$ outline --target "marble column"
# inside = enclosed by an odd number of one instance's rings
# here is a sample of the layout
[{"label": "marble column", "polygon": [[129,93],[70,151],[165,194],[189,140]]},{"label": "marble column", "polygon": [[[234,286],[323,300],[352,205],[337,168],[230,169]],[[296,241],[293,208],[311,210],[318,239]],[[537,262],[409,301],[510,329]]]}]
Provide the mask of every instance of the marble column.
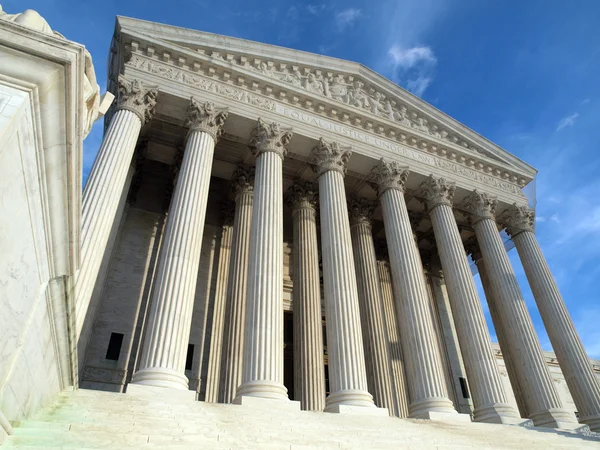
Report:
[{"label": "marble column", "polygon": [[186,123],[189,129],[183,157],[169,209],[164,235],[158,257],[151,300],[151,306],[145,339],[138,370],[133,376],[132,383],[188,390],[188,380],[185,374],[185,368],[202,242],[214,148],[228,114],[226,110],[217,110],[211,102],[201,103],[192,96],[186,117]]},{"label": "marble column", "polygon": [[384,320],[383,303],[372,232],[372,218],[376,203],[363,198],[352,198],[349,203],[351,237],[356,271],[360,314],[361,320],[369,392],[372,393],[375,405],[382,408],[388,408],[390,415],[398,416],[398,405],[392,389],[391,366],[391,358],[389,348],[389,340]]},{"label": "marble column", "polygon": [[381,288],[384,314],[385,325],[388,337],[393,384],[392,388],[395,396],[398,407],[398,417],[403,418],[408,417],[408,390],[406,382],[404,366],[404,360],[401,347],[400,336],[394,303],[394,297],[389,262],[385,259],[380,258],[377,262],[377,265]]},{"label": "marble column", "polygon": [[524,205],[513,204],[501,218],[516,247],[551,343],[578,411],[580,423],[588,424],[593,431],[600,431],[600,383],[595,375],[584,347],[581,341],[534,233],[535,212]]},{"label": "marble column", "polygon": [[146,85],[137,80],[129,80],[122,76],[118,76],[119,89],[115,112],[108,127],[84,188],[82,201],[81,258],[81,266],[77,274],[74,290],[76,299],[76,333],[78,338],[83,327],[92,294],[117,211],[142,126],[151,119],[155,110],[158,87]]},{"label": "marble column", "polygon": [[421,260],[414,240],[404,196],[404,187],[409,171],[397,162],[387,162],[383,160],[372,170],[370,178],[378,193],[382,208],[387,243],[390,259],[393,283],[402,344],[404,349],[405,365],[411,399],[409,407],[409,416],[413,418],[451,418],[458,415],[447,395],[439,350],[436,343],[433,319],[431,315]]},{"label": "marble column", "polygon": [[288,400],[287,391],[283,383],[283,194],[283,181],[282,166],[292,134],[291,129],[282,129],[277,123],[269,124],[260,119],[250,142],[250,149],[256,156],[256,164],[254,190],[254,205],[252,217],[249,266],[248,271],[247,302],[242,380],[242,385],[237,389],[236,403],[243,403],[243,397],[256,397],[280,400]]},{"label": "marble column", "polygon": [[492,347],[484,315],[452,208],[455,186],[444,179],[431,176],[421,184],[419,194],[426,206],[431,220],[440,259],[446,282],[453,317],[474,405],[474,420],[480,422],[516,424],[523,422],[514,407],[508,403]]},{"label": "marble column", "polygon": [[207,375],[207,384],[206,388],[205,401],[214,403],[218,402],[222,352],[225,320],[228,280],[233,231],[234,205],[230,202],[225,202],[222,206],[222,226],[215,292],[212,327]]},{"label": "marble column", "polygon": [[292,210],[293,222],[293,291],[294,370],[294,388],[296,400],[300,401],[302,410],[323,411],[325,407],[325,384],[321,300],[316,214],[318,191],[315,185],[305,182],[298,182],[291,186],[287,193],[286,200]]},{"label": "marble column", "polygon": [[350,150],[342,147],[336,142],[328,143],[321,139],[318,145],[312,150],[311,161],[318,176],[324,294],[326,317],[330,393],[326,401],[326,412],[342,412],[350,410],[354,407],[374,407],[373,399],[368,390],[361,326],[356,275],[353,257],[346,196],[344,186],[344,179],[347,161],[351,155]]},{"label": "marble column", "polygon": [[521,390],[515,369],[512,366],[511,360],[507,355],[509,343],[507,336],[507,332],[503,327],[498,310],[499,306],[499,302],[494,292],[483,260],[477,242],[476,235],[465,242],[465,248],[468,254],[470,254],[477,267],[481,282],[496,335],[503,356],[503,360],[505,365],[512,389],[521,417],[529,417],[529,412],[521,394]]},{"label": "marble column", "polygon": [[508,345],[503,350],[504,355],[511,359],[511,367],[515,370],[523,399],[532,420],[536,426],[560,428],[572,428],[577,425],[574,416],[564,409],[560,400],[544,358],[542,350],[515,275],[500,237],[494,216],[497,200],[487,194],[474,191],[464,200],[462,209],[468,212],[483,258],[494,294],[498,302],[498,314],[503,329],[510,332],[505,333]]},{"label": "marble column", "polygon": [[245,322],[249,256],[254,192],[254,166],[239,165],[233,174],[231,182],[232,194],[235,200],[235,208],[231,255],[228,281],[224,335],[222,362],[222,375],[219,396],[220,401],[224,403],[230,403],[234,400],[237,389],[241,383],[242,375],[244,344],[244,328]]}]

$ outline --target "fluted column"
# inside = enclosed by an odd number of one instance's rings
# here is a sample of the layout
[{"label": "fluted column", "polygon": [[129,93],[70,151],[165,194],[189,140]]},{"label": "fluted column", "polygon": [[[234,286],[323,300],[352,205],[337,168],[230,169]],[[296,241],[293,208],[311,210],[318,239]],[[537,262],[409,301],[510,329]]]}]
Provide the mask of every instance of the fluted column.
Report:
[{"label": "fluted column", "polygon": [[463,209],[470,213],[470,219],[475,231],[477,239],[494,293],[499,303],[497,312],[503,329],[508,331],[505,335],[508,342],[503,352],[511,361],[511,367],[515,370],[523,399],[531,418],[536,426],[573,428],[577,424],[574,417],[563,408],[544,358],[542,350],[515,275],[502,242],[494,219],[496,199],[486,194],[474,191],[464,200]]},{"label": "fluted column", "polygon": [[408,417],[408,407],[409,401],[404,366],[404,360],[401,345],[395,306],[394,305],[394,298],[389,261],[380,258],[377,262],[379,278],[381,286],[385,325],[387,331],[390,353],[391,366],[393,382],[392,388],[395,395],[398,408],[398,417],[403,418]]},{"label": "fluted column", "polygon": [[181,389],[188,389],[188,378],[184,375],[197,279],[212,163],[215,144],[227,116],[227,111],[217,110],[211,102],[201,103],[192,97],[186,119],[189,130],[182,162],[170,206],[163,238],[158,258],[154,284],[152,291],[151,307],[144,344],[138,371],[133,375],[132,383]]},{"label": "fluted column", "polygon": [[277,124],[268,124],[260,119],[250,142],[250,148],[257,157],[254,188],[254,205],[252,217],[246,317],[245,326],[244,360],[242,384],[237,391],[236,402],[242,402],[244,396],[288,400],[287,390],[283,384],[283,211],[283,184],[282,163],[287,151],[286,146],[292,138],[291,130],[284,130]]},{"label": "fluted column", "polygon": [[408,176],[408,169],[395,162],[387,162],[382,159],[371,173],[371,179],[376,188],[382,207],[387,244],[389,253],[402,343],[404,347],[405,366],[411,397],[408,416],[416,418],[448,417],[458,415],[447,395],[445,388],[440,355],[436,343],[433,319],[431,315],[421,260],[415,244],[404,197],[404,185]]},{"label": "fluted column", "polygon": [[468,254],[470,254],[477,267],[484,293],[499,345],[503,354],[503,358],[512,389],[521,417],[529,417],[526,403],[524,402],[516,372],[512,365],[511,359],[507,355],[508,350],[503,349],[508,349],[509,343],[507,336],[507,332],[503,327],[498,311],[499,306],[498,301],[492,287],[475,235],[465,243],[465,248]]},{"label": "fluted column", "polygon": [[390,361],[389,341],[384,320],[383,303],[372,232],[372,218],[376,203],[363,198],[352,198],[349,203],[351,234],[356,273],[360,313],[362,329],[368,385],[376,406],[388,409],[390,415],[398,415],[398,405],[392,389],[392,383]]},{"label": "fluted column", "polygon": [[226,307],[228,278],[229,272],[233,230],[234,206],[229,202],[222,204],[222,219],[223,221],[219,254],[215,292],[212,327],[209,355],[206,392],[205,397],[205,401],[214,403],[218,402],[224,330]]},{"label": "fluted column", "polygon": [[501,218],[516,247],[551,343],[578,411],[580,423],[588,424],[593,431],[600,431],[600,383],[594,373],[588,357],[574,325],[534,233],[535,213],[529,207],[513,204]]},{"label": "fluted column", "polygon": [[316,211],[318,194],[316,185],[299,182],[290,187],[286,199],[292,210],[293,221],[293,299],[294,355],[294,388],[296,400],[300,401],[302,410],[323,411],[325,407],[325,384],[320,281],[316,217]]},{"label": "fluted column", "polygon": [[82,202],[81,259],[81,266],[77,275],[74,291],[76,299],[76,332],[78,338],[83,327],[92,294],[115,217],[139,135],[142,127],[154,114],[158,87],[146,85],[136,80],[131,81],[119,75],[119,90],[116,111],[105,134],[84,189]]},{"label": "fluted column", "polygon": [[219,400],[224,403],[231,403],[242,380],[242,374],[244,346],[244,331],[247,295],[248,270],[254,190],[254,167],[239,165],[233,175],[231,183],[233,196],[235,200],[235,211],[227,295],[222,361],[222,376],[219,391]]},{"label": "fluted column", "polygon": [[312,152],[311,159],[318,177],[319,187],[320,219],[324,293],[325,299],[330,394],[326,400],[326,412],[342,412],[349,407],[374,407],[372,396],[368,391],[358,298],[356,275],[352,252],[350,229],[344,183],[347,162],[351,154],[350,150],[343,148],[336,142],[328,143],[322,139]]},{"label": "fluted column", "polygon": [[443,269],[456,330],[473,400],[474,408],[474,421],[494,423],[521,423],[522,421],[513,406],[508,404],[497,365],[483,311],[452,209],[455,186],[444,179],[431,176],[421,185],[419,193],[423,199],[431,219],[439,256]]}]

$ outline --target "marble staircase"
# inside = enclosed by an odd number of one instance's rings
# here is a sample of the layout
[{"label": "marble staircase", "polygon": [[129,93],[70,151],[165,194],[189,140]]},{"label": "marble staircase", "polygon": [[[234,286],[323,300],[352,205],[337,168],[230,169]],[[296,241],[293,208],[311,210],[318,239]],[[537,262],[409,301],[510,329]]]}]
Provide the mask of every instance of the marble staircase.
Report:
[{"label": "marble staircase", "polygon": [[14,424],[14,434],[3,444],[7,448],[25,448],[129,449],[133,448],[274,449],[299,449],[303,448],[332,449],[462,449],[466,448],[489,449],[600,449],[600,434],[580,432],[473,423],[455,423],[393,418],[379,415],[370,416],[306,412],[297,410],[292,407],[256,407],[205,403],[175,396],[145,396],[86,390],[61,393],[54,405],[40,411],[30,420]]}]

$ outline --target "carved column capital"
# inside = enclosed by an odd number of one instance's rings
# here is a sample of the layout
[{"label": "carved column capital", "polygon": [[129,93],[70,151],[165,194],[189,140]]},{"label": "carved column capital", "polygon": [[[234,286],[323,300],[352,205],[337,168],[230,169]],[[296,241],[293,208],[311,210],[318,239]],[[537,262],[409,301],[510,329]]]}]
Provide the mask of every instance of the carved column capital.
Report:
[{"label": "carved column capital", "polygon": [[506,229],[507,233],[512,237],[524,231],[529,231],[533,232],[535,228],[535,211],[526,205],[518,205],[514,203],[500,216],[500,221]]},{"label": "carved column capital", "polygon": [[293,211],[306,208],[316,211],[318,200],[318,187],[313,183],[304,181],[300,181],[295,183],[287,190],[285,198],[286,203],[291,207]]},{"label": "carved column capital", "polygon": [[455,183],[447,181],[445,178],[435,177],[433,175],[429,175],[429,177],[420,185],[419,194],[428,211],[430,211],[437,206],[442,205],[452,206],[455,191],[456,187]]},{"label": "carved column capital", "polygon": [[143,125],[153,117],[156,105],[156,98],[158,94],[158,86],[154,85],[147,85],[136,79],[130,80],[119,74],[118,81],[118,92],[117,109],[130,111],[136,114],[140,119]]},{"label": "carved column capital", "polygon": [[239,164],[232,176],[230,183],[231,194],[233,198],[237,201],[240,195],[253,191],[254,185],[255,167]]},{"label": "carved column capital", "polygon": [[475,235],[467,240],[464,244],[465,251],[467,255],[471,256],[472,260],[475,262],[479,261],[482,257],[478,242]]},{"label": "carved column capital", "polygon": [[497,201],[495,197],[483,192],[475,190],[465,198],[462,204],[462,209],[469,213],[469,221],[474,224],[484,219],[490,219],[494,220]]},{"label": "carved column capital", "polygon": [[235,203],[228,201],[224,201],[220,206],[221,218],[223,228],[224,227],[229,227],[233,226],[234,221],[235,209]]},{"label": "carved column capital", "polygon": [[317,173],[318,177],[329,170],[339,171],[344,177],[347,170],[347,163],[352,153],[349,146],[342,146],[337,142],[328,143],[322,138],[320,138],[318,145],[313,148],[311,155],[311,162],[313,166],[313,170]]},{"label": "carved column capital", "polygon": [[212,136],[216,143],[222,133],[225,122],[228,116],[228,108],[220,108],[218,110],[212,102],[203,102],[191,96],[185,120],[186,125],[189,129],[189,132],[196,131],[204,132]]},{"label": "carved column capital", "polygon": [[380,196],[388,189],[397,189],[404,193],[405,185],[409,172],[408,166],[402,166],[399,162],[395,161],[387,162],[382,158],[378,164],[378,165],[373,168],[369,176],[371,184]]},{"label": "carved column capital", "polygon": [[274,123],[270,124],[260,118],[258,120],[257,126],[253,131],[249,144],[249,147],[252,153],[256,156],[264,152],[273,152],[277,154],[283,159],[288,152],[287,147],[293,135],[292,128],[282,128],[280,124]]},{"label": "carved column capital", "polygon": [[362,197],[351,197],[348,202],[348,209],[350,218],[350,222],[351,226],[363,223],[368,224],[370,227],[372,224],[374,211],[377,205],[377,203]]}]

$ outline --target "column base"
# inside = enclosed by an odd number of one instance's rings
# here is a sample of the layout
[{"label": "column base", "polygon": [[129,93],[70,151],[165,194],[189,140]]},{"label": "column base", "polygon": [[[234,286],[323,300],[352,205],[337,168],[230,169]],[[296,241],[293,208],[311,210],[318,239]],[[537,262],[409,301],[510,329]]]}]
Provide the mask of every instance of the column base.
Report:
[{"label": "column base", "polygon": [[301,410],[300,401],[293,401],[277,399],[257,397],[244,395],[239,395],[233,400],[233,404],[258,409],[274,410],[297,411]]},{"label": "column base", "polygon": [[188,378],[183,374],[172,369],[156,367],[152,367],[139,370],[133,375],[131,383],[159,387],[181,390],[188,390]]},{"label": "column base", "polygon": [[447,422],[457,422],[468,423],[472,422],[469,414],[457,413],[456,410],[454,414],[450,413],[442,412],[431,411],[424,413],[423,417],[417,417],[420,419],[426,419],[434,421]]},{"label": "column base", "polygon": [[[430,419],[431,413],[441,413],[449,416],[452,415],[459,415],[457,411],[454,408],[452,403],[448,398],[442,397],[431,397],[409,405],[409,418],[413,418]],[[432,420],[439,420],[437,419],[431,419]]]},{"label": "column base", "polygon": [[566,430],[574,430],[581,427],[573,415],[563,409],[553,408],[552,409],[533,414],[528,417],[533,421],[535,427],[552,428],[558,428]]},{"label": "column base", "polygon": [[489,423],[513,425],[526,426],[524,427],[533,426],[532,420],[524,419],[519,416],[514,407],[508,404],[498,403],[497,404],[475,409],[474,412],[474,421],[481,423]]},{"label": "column base", "polygon": [[239,397],[255,397],[290,402],[287,393],[287,389],[284,385],[272,381],[262,380],[255,380],[253,381],[246,382],[239,386],[237,390],[235,399],[233,401],[234,404]]},{"label": "column base", "polygon": [[600,432],[600,416],[589,416],[587,417],[581,417],[578,421],[582,424],[588,425],[591,431],[596,432]]},{"label": "column base", "polygon": [[390,417],[388,408],[371,407],[357,406],[341,404],[338,404],[331,407],[326,408],[324,412],[346,415],[364,415],[375,416]]},{"label": "column base", "polygon": [[150,397],[154,399],[167,400],[179,400],[185,402],[191,402],[196,400],[196,391],[192,390],[185,390],[160,387],[131,383],[127,385],[126,394],[129,395],[141,397]]},{"label": "column base", "polygon": [[326,403],[325,412],[340,412],[338,406],[347,406],[377,409],[373,402],[372,395],[366,391],[358,390],[342,390],[330,394],[326,399]]}]

